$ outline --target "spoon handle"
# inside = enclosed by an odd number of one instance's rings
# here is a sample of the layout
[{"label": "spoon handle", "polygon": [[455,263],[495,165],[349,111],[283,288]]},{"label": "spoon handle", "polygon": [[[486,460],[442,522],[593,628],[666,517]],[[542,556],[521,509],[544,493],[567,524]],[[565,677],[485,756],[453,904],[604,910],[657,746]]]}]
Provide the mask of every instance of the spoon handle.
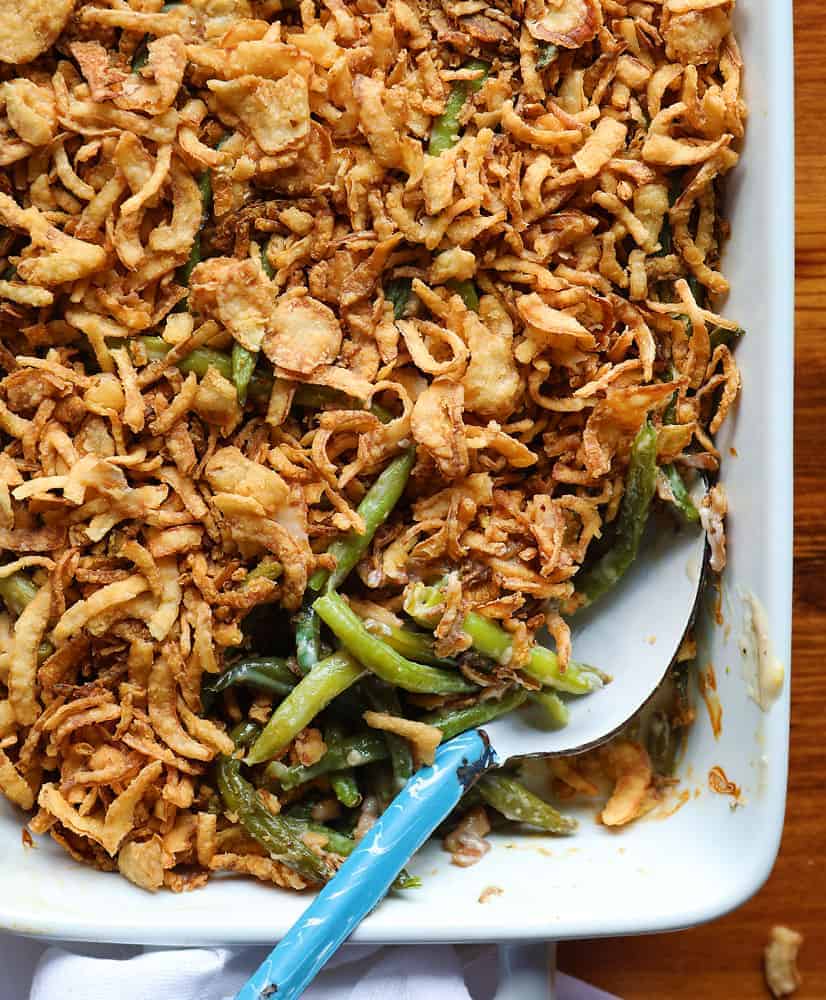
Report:
[{"label": "spoon handle", "polygon": [[382,899],[405,864],[457,804],[464,793],[484,772],[498,762],[485,734],[478,730],[471,730],[444,743],[438,748],[433,765],[420,770],[411,778],[356,848],[333,879],[323,888],[298,920],[238,993],[235,1000],[297,1000],[326,962]]}]

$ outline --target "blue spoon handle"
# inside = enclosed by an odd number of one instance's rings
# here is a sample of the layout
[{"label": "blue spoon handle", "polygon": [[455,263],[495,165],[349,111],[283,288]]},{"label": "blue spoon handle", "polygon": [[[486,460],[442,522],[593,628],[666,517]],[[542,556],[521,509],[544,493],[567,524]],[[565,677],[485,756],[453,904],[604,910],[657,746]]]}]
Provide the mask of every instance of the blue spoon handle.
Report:
[{"label": "blue spoon handle", "polygon": [[359,844],[336,875],[320,892],[312,903],[238,993],[235,1000],[262,1000],[266,998],[296,1000],[310,984],[324,964],[382,899],[405,864],[457,804],[465,791],[485,771],[496,764],[496,756],[485,735],[476,729],[447,741],[438,748],[433,765],[421,770],[414,775]]}]

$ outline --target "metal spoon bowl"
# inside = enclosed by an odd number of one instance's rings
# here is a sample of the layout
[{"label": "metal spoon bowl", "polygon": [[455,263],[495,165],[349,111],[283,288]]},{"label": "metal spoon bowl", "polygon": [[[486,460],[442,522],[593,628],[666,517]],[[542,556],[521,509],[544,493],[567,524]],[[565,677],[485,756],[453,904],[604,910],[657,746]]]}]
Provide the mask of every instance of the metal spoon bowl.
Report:
[{"label": "metal spoon bowl", "polygon": [[464,793],[485,771],[517,758],[562,756],[583,752],[608,740],[627,724],[658,689],[693,621],[702,587],[706,554],[705,534],[692,529],[675,530],[663,523],[650,523],[638,558],[615,590],[575,618],[573,642],[577,660],[597,666],[612,676],[612,682],[592,694],[569,701],[570,723],[561,730],[548,732],[531,725],[529,714],[517,711],[447,741],[438,748],[434,764],[415,773],[341,868],[237,995],[237,1000],[258,1000],[266,997],[293,1000],[301,995],[324,964],[384,896],[403,866],[455,807]]}]

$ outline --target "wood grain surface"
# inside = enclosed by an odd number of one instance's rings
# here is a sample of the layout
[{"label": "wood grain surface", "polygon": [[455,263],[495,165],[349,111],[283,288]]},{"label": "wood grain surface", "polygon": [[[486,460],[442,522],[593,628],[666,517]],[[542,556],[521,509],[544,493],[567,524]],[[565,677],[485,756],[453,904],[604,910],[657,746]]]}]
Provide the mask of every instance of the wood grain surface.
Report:
[{"label": "wood grain surface", "polygon": [[642,938],[569,943],[559,946],[559,968],[628,1000],[730,1000],[764,1000],[769,995],[761,974],[761,954],[771,924],[783,922],[806,936],[799,962],[804,981],[794,1000],[826,999],[826,823],[823,792],[826,787],[826,732],[824,725],[826,678],[826,468],[822,438],[826,420],[826,128],[826,21],[823,0],[795,0],[797,181],[795,475],[795,555],[791,759],[786,825],[778,862],[767,884],[751,901],[732,914],[709,925],[685,932]]}]

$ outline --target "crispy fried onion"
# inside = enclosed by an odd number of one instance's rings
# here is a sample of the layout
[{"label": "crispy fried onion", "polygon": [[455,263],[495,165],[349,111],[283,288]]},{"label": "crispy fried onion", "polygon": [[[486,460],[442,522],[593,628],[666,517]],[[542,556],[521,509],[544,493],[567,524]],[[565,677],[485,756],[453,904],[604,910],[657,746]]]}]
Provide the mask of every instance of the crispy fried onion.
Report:
[{"label": "crispy fried onion", "polygon": [[412,749],[416,766],[433,764],[436,749],[441,741],[442,735],[440,730],[433,726],[389,714],[384,712],[369,711],[364,713],[363,718],[371,728],[393,733],[409,741]]},{"label": "crispy fried onion", "polygon": [[134,827],[135,810],[143,798],[154,785],[161,773],[163,766],[160,761],[154,761],[145,765],[137,775],[106,809],[103,815],[84,815],[73,807],[54,783],[46,783],[41,787],[38,797],[38,804],[69,830],[83,837],[89,838],[102,846],[110,856],[114,856],[122,842]]},{"label": "crispy fried onion", "polygon": [[462,416],[464,393],[463,387],[445,379],[438,379],[416,398],[411,419],[411,428],[415,441],[422,446],[433,459],[445,479],[454,479],[467,473],[469,460],[468,448]]},{"label": "crispy fried onion", "polygon": [[647,753],[641,745],[630,741],[618,741],[607,746],[601,753],[602,764],[607,774],[615,783],[610,797],[600,814],[600,820],[604,825],[612,827],[625,825],[638,817],[654,804],[653,789],[653,770]]},{"label": "crispy fried onion", "polygon": [[0,191],[0,222],[10,228],[28,233],[31,240],[30,253],[22,257],[17,266],[18,275],[32,285],[48,287],[78,280],[100,271],[106,265],[107,255],[103,248],[67,235],[51,224],[36,207],[21,209],[13,199]]}]

